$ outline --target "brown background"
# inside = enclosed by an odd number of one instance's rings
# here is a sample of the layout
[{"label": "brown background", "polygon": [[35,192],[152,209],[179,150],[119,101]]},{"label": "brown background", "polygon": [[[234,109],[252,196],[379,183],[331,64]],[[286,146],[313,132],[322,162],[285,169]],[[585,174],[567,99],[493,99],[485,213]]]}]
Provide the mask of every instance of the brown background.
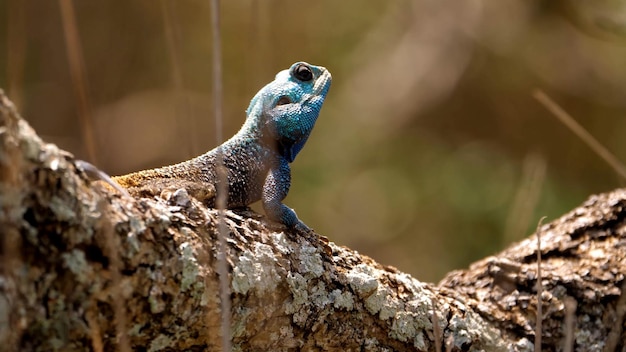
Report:
[{"label": "brown background", "polygon": [[[286,203],[296,209],[302,220],[337,243],[348,246],[427,281],[437,280],[450,269],[461,267],[525,236],[545,214],[550,220],[577,205],[589,195],[622,186],[616,173],[530,96],[534,88],[542,88],[621,159],[625,159],[626,109],[626,6],[619,1],[387,1],[230,1],[224,1],[221,8],[224,78],[224,138],[231,136],[241,126],[249,99],[280,70],[300,60],[327,67],[333,73],[333,86],[311,138],[292,167],[293,185]],[[108,173],[117,174],[177,162],[216,146],[213,115],[211,15],[208,0],[73,1],[84,64],[89,106],[94,127],[95,162]],[[94,161],[88,150],[68,60],[59,1],[0,1],[0,79],[0,83],[40,135],[81,158]]]}]

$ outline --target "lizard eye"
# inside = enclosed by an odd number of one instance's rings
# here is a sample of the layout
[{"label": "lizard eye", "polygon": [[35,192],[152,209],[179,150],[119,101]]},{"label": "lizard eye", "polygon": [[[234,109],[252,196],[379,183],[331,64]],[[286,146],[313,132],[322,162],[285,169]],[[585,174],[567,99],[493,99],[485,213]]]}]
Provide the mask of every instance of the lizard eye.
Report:
[{"label": "lizard eye", "polygon": [[277,101],[276,106],[284,105],[292,103],[291,99],[287,96],[283,96]]},{"label": "lizard eye", "polygon": [[299,80],[305,82],[309,81],[313,78],[313,74],[311,70],[307,65],[303,64],[300,64],[294,68],[293,73],[294,77]]}]

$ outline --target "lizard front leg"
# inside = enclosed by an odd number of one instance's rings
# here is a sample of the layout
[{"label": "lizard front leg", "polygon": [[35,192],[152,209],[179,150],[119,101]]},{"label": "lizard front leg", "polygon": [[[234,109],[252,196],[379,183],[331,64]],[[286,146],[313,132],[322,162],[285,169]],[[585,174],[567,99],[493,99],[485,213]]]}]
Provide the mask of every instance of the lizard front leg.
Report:
[{"label": "lizard front leg", "polygon": [[294,210],[282,203],[282,201],[288,193],[290,186],[291,177],[289,164],[285,159],[281,157],[277,167],[270,168],[263,186],[262,197],[262,204],[267,215],[271,220],[279,222],[291,228],[304,232],[309,232],[312,230],[301,221],[298,218]]}]

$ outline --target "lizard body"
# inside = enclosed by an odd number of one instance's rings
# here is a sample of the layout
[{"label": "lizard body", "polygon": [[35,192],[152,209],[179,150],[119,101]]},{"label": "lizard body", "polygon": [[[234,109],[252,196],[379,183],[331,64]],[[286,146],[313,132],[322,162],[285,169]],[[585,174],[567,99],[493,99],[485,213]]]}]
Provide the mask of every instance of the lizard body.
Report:
[{"label": "lizard body", "polygon": [[313,128],[331,83],[331,75],[325,68],[308,64],[300,61],[277,74],[274,80],[261,89],[254,97],[246,111],[248,117],[239,132],[220,146],[192,159],[173,165],[126,174],[112,179],[133,194],[142,196],[159,195],[164,191],[185,188],[189,194],[211,207],[215,206],[215,191],[218,180],[217,169],[219,153],[222,153],[222,162],[225,168],[228,186],[227,208],[243,207],[260,200],[268,217],[287,226],[308,230],[307,226],[298,219],[294,211],[282,203],[289,190],[291,179],[289,165],[303,147]]}]

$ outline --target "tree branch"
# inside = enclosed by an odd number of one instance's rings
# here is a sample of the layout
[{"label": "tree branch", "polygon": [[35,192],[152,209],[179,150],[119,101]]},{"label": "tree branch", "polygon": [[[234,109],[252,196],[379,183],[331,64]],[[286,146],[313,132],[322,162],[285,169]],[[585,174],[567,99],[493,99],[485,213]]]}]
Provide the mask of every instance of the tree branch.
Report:
[{"label": "tree branch", "polygon": [[[219,285],[216,271],[217,213],[180,191],[171,199],[130,199],[88,180],[71,155],[41,141],[2,93],[0,97],[0,229],[3,237],[0,284],[0,345],[10,350],[118,351],[220,351]],[[317,235],[301,236],[269,222],[249,210],[227,211],[226,223],[230,232],[227,257],[230,267],[233,345],[235,351],[384,351],[436,351],[436,344],[443,350],[531,351],[535,324],[536,242],[531,238],[471,266],[469,270],[452,272],[438,286],[422,283],[392,267],[382,266],[369,258]],[[551,224],[542,227],[543,325],[543,350],[562,349],[566,298],[573,297],[579,304],[574,316],[576,349],[593,351],[613,342],[616,348],[624,346],[622,328],[626,303],[620,298],[625,266],[624,211],[626,192],[620,191],[591,197],[584,205]]]}]

